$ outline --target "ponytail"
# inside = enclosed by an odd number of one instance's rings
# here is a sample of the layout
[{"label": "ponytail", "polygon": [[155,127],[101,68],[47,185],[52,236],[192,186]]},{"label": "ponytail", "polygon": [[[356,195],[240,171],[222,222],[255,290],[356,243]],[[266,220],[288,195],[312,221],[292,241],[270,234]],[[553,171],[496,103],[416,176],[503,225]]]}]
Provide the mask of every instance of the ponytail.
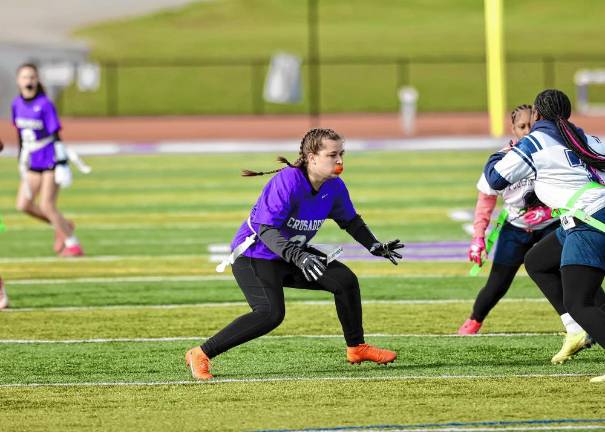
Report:
[{"label": "ponytail", "polygon": [[605,170],[605,155],[600,154],[591,149],[586,140],[585,136],[570,122],[562,117],[557,119],[556,124],[558,129],[564,140],[564,143],[566,147],[574,152],[581,160],[589,166],[601,170]]},{"label": "ponytail", "polygon": [[[284,167],[281,168],[265,172],[259,171],[253,171],[245,169],[241,170],[241,175],[246,177],[259,176],[276,173],[281,171]],[[294,165],[290,163],[287,159],[282,156],[278,156],[277,161],[285,164],[290,167],[299,167],[295,164],[299,161],[297,160]]]},{"label": "ponytail", "polygon": [[[306,169],[308,153],[317,154],[323,146],[323,139],[338,140],[343,140],[342,136],[331,129],[315,128],[308,131],[302,139],[299,150],[299,156],[294,163],[290,163],[284,156],[278,156],[277,161],[290,167]],[[258,171],[253,171],[245,169],[241,171],[241,175],[246,177],[259,176],[267,174],[272,174],[281,171],[284,167],[278,169],[266,172]]]}]

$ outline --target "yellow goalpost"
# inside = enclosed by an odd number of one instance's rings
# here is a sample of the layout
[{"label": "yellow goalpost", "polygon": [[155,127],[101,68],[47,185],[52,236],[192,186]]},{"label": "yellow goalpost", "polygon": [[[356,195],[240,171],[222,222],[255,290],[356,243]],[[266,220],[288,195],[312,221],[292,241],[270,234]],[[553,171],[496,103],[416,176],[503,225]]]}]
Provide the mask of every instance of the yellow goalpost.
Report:
[{"label": "yellow goalpost", "polygon": [[502,0],[484,0],[485,8],[486,61],[487,73],[488,105],[490,124],[490,131],[492,136],[499,137],[504,134],[503,125],[506,107],[505,68],[504,50],[503,29],[503,4]]}]

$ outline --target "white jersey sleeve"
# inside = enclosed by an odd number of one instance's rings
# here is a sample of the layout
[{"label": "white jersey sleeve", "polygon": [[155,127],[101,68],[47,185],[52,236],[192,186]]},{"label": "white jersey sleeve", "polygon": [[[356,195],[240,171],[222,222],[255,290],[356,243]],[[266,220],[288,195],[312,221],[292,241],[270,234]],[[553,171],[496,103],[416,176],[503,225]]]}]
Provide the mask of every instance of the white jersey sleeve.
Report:
[{"label": "white jersey sleeve", "polygon": [[499,195],[499,192],[491,188],[485,176],[485,174],[482,174],[479,179],[476,185],[478,191],[484,194],[488,195],[495,196]]}]

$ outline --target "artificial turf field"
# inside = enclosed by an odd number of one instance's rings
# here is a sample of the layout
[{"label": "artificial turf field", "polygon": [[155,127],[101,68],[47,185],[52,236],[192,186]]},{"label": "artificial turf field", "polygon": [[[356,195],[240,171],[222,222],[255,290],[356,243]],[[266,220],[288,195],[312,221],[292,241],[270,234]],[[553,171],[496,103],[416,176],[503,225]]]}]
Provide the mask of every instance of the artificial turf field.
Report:
[{"label": "artificial turf field", "polygon": [[[602,348],[587,350],[566,364],[555,366],[548,361],[562,343],[560,321],[524,272],[518,277],[506,298],[489,316],[479,337],[452,337],[469,312],[475,295],[485,280],[485,273],[476,279],[466,276],[469,266],[462,262],[402,262],[397,268],[386,261],[350,261],[361,281],[367,342],[397,350],[399,357],[395,364],[350,366],[345,360],[344,344],[329,294],[286,289],[287,309],[285,322],[269,335],[219,356],[213,363],[214,382],[194,383],[184,364],[184,352],[248,309],[229,273],[218,275],[209,259],[208,245],[228,242],[250,208],[266,178],[239,178],[239,168],[271,169],[273,155],[212,155],[95,157],[87,159],[95,171],[89,177],[77,176],[73,188],[63,191],[60,202],[67,216],[74,220],[88,257],[75,260],[56,259],[52,252],[52,230],[12,211],[17,179],[15,160],[0,157],[0,204],[8,230],[0,235],[0,272],[5,280],[13,308],[0,314],[0,430],[289,430],[293,429],[482,430],[566,430],[605,429],[604,385],[589,384],[588,377],[605,373]],[[488,152],[390,153],[348,153],[344,177],[359,211],[380,239],[400,238],[405,242],[469,239],[458,223],[449,219],[448,211],[473,207],[476,194],[474,184]],[[317,239],[322,242],[347,243],[351,240],[332,223],[327,223]]]}]

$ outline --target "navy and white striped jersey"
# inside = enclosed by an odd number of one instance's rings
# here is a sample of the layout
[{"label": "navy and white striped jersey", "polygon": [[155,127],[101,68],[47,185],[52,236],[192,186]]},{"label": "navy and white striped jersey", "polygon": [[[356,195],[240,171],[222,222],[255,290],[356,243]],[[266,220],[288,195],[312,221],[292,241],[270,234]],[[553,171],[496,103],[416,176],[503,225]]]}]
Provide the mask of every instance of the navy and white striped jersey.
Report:
[{"label": "navy and white striped jersey", "polygon": [[[565,208],[569,200],[575,192],[592,180],[605,185],[605,173],[588,167],[580,160],[574,152],[566,148],[555,124],[546,120],[541,120],[535,123],[530,134],[525,137],[509,152],[502,159],[489,161],[485,167],[484,173],[488,184],[493,190],[502,190],[510,185],[525,179],[534,179],[535,194],[543,203],[552,208]],[[584,210],[587,214],[591,214],[605,207],[605,188],[595,188],[585,192],[577,201],[575,207]],[[585,135],[589,145],[594,151],[605,155],[605,146],[596,137]]]},{"label": "navy and white striped jersey", "polygon": [[[559,218],[551,218],[539,224],[529,224],[522,217],[528,209],[544,204],[538,200],[534,191],[534,179],[523,179],[506,187],[500,191],[493,190],[488,183],[484,173],[483,172],[476,186],[478,190],[486,195],[501,196],[503,200],[503,208],[508,212],[507,221],[514,226],[526,230],[540,230],[553,223],[557,223]],[[502,151],[492,155],[487,162],[502,159],[507,153]]]}]

